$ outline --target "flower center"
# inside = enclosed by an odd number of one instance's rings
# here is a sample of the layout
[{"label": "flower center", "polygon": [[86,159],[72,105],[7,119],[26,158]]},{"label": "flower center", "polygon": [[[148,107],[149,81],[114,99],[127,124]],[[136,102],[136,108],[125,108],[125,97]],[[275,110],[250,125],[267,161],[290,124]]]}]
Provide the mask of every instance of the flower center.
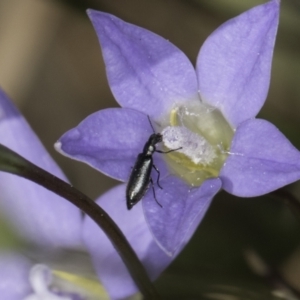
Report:
[{"label": "flower center", "polygon": [[49,290],[49,287],[52,282],[52,272],[47,266],[40,264],[37,265],[33,266],[31,270],[30,269],[29,280],[33,290],[33,294],[32,294],[28,296],[23,300],[73,300],[74,298],[70,296],[61,296]]},{"label": "flower center", "polygon": [[165,123],[161,132],[163,136],[163,140],[164,146],[168,149],[175,149],[182,148],[169,154],[165,157],[172,171],[193,186],[200,186],[207,178],[218,177],[220,171],[228,155],[232,138],[234,133],[233,129],[218,109],[202,102],[197,101],[193,101],[186,104],[175,107],[171,112],[167,122]]}]

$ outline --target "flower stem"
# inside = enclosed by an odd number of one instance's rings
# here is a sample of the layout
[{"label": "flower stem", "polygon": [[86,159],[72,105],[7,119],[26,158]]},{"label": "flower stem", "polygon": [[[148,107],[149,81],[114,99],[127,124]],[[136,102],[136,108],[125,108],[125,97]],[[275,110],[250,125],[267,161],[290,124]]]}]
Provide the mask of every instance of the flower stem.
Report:
[{"label": "flower stem", "polygon": [[28,179],[44,187],[69,201],[80,209],[93,219],[104,232],[110,240],[123,261],[141,293],[144,295],[145,299],[160,299],[160,298],[148,276],[143,266],[139,260],[136,254],[119,228],[106,212],[92,200],[78,190],[62,180],[33,164],[8,148],[0,144],[0,170],[6,172],[14,174]]}]

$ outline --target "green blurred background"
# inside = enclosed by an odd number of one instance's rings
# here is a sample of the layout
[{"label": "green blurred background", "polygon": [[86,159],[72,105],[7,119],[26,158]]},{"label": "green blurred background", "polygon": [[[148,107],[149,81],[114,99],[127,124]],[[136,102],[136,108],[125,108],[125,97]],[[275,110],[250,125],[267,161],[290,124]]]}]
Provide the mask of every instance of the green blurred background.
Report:
[{"label": "green blurred background", "polygon": [[[65,131],[75,126],[90,113],[108,107],[117,106],[108,86],[98,41],[85,12],[88,7],[111,13],[127,21],[149,29],[165,37],[184,51],[194,64],[201,44],[210,33],[225,21],[264,1],[254,0],[67,0],[0,0],[0,85],[10,96],[25,116],[46,147],[76,187],[94,199],[117,183],[89,167],[61,156],[53,150],[53,144]],[[222,192],[217,197],[192,241],[172,265],[157,282],[158,287],[167,299],[296,299],[284,292],[278,279],[258,275],[254,270],[255,252],[271,266],[279,270],[280,274],[293,286],[300,289],[300,224],[281,199],[268,196],[252,199],[239,199]],[[275,49],[269,98],[259,116],[273,122],[300,150],[300,0],[283,0],[278,35]],[[4,222],[0,227],[0,247],[9,248],[15,245],[14,237]],[[286,189],[300,199],[300,184],[296,183]]]}]

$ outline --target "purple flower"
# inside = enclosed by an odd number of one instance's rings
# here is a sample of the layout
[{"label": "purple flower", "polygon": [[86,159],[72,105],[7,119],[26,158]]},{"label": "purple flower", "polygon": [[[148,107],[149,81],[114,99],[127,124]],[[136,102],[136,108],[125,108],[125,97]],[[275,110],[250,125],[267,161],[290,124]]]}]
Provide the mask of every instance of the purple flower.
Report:
[{"label": "purple flower", "polygon": [[[26,179],[8,173],[0,172],[0,188],[1,192],[0,203],[1,217],[4,217],[21,237],[39,250],[53,253],[65,248],[82,248],[82,219],[81,212],[70,203],[42,187]],[[53,300],[64,299],[81,300],[79,294],[69,293],[53,292],[48,289],[51,272],[46,266],[34,265],[34,262],[21,255],[0,253],[0,291],[1,299],[10,300],[49,299]],[[25,120],[0,88],[0,143],[10,148],[32,162],[66,181],[64,175],[46,151]]]},{"label": "purple flower", "polygon": [[[1,192],[0,207],[1,212],[21,236],[30,242],[41,246],[54,248],[57,247],[74,247],[79,245],[81,241],[80,236],[81,218],[80,211],[75,207],[63,199],[42,187],[34,183],[22,178],[8,173],[0,172],[0,188]],[[47,152],[24,118],[13,105],[0,88],[0,143],[13,150],[35,164],[60,178],[67,181],[65,176],[52,159]]]},{"label": "purple flower", "polygon": [[0,257],[0,290],[2,299],[11,300],[21,300],[32,292],[28,279],[29,275],[29,271],[31,266],[30,262],[24,258],[20,256],[9,254],[2,254]]},{"label": "purple flower", "polygon": [[[67,284],[66,280],[62,280],[63,276],[62,277],[63,272],[53,271],[45,265],[39,264],[33,265],[31,261],[23,256],[15,254],[1,253],[0,258],[0,290],[2,299],[9,300],[67,300],[108,299],[106,293],[103,291],[97,293],[97,296],[90,291],[87,292],[78,286],[73,286],[69,281]],[[91,285],[88,287],[91,289]]]},{"label": "purple flower", "polygon": [[[151,189],[147,192],[142,201],[127,212],[125,200],[125,184],[116,187],[101,197],[99,202],[121,228],[146,267],[151,278],[155,279],[187,243],[202,219],[214,196],[221,188],[234,195],[248,197],[263,195],[299,179],[300,175],[300,154],[280,132],[275,126],[264,120],[254,118],[265,102],[269,86],[272,56],[279,18],[279,0],[274,0],[254,8],[227,22],[210,35],[200,50],[195,70],[186,56],[167,40],[149,31],[123,21],[109,14],[90,10],[88,14],[94,26],[101,45],[109,84],[113,94],[122,108],[113,108],[99,111],[89,116],[76,127],[64,134],[56,144],[56,149],[67,156],[84,162],[113,178],[124,182],[128,179],[137,156],[153,131],[147,117],[148,115],[157,132],[162,132],[164,149],[183,148],[166,155],[154,153],[154,162],[161,174],[160,184],[163,189],[154,184],[155,194],[163,209],[155,202]],[[106,238],[88,217],[84,225],[84,240],[91,254],[99,276],[113,298],[121,298],[135,292],[136,288],[120,259]],[[156,172],[152,174],[156,183]]]}]

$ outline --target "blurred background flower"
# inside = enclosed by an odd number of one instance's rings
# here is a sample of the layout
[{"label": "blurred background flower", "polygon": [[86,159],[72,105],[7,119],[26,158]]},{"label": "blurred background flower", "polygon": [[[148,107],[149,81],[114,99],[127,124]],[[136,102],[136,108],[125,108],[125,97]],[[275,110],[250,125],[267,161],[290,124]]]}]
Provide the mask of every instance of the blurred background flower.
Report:
[{"label": "blurred background flower", "polygon": [[[199,48],[210,33],[226,20],[254,6],[266,2],[257,0],[174,0],[170,1],[148,0],[80,0],[0,0],[0,85],[14,100],[46,147],[62,168],[72,183],[93,199],[113,186],[116,182],[83,164],[66,159],[54,151],[53,144],[63,133],[93,112],[104,108],[117,106],[108,86],[97,38],[85,12],[87,7],[111,13],[127,21],[151,30],[168,39],[186,53],[194,65]],[[289,283],[300,289],[300,227],[293,215],[280,198],[265,197],[241,200],[222,192],[215,199],[201,226],[189,245],[158,281],[158,287],[175,300],[183,294],[193,297],[201,292],[208,299],[222,299],[219,295],[236,294],[243,299],[260,299],[254,291],[258,291],[262,299],[272,299],[278,287],[274,278],[270,281],[253,267],[253,260],[249,259],[249,249],[253,249],[269,264],[279,269]],[[270,90],[267,100],[259,116],[275,124],[296,147],[300,150],[300,84],[300,2],[296,0],[282,0],[280,22],[274,56]],[[0,247],[10,249],[18,246],[11,230],[4,222],[0,227]],[[296,197],[300,198],[300,183],[287,187]]]}]

